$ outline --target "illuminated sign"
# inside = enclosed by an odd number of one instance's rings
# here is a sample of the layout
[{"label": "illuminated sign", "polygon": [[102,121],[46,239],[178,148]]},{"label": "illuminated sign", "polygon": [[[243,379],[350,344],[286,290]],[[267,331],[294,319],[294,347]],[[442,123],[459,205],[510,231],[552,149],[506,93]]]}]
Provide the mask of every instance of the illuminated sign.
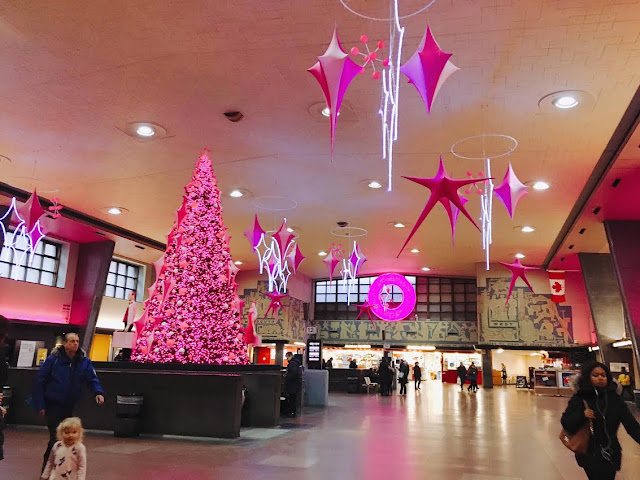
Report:
[{"label": "illuminated sign", "polygon": [[[416,296],[414,287],[404,276],[393,273],[388,273],[380,276],[371,284],[368,295],[368,303],[375,306],[370,310],[378,317],[383,320],[393,322],[402,320],[408,317],[414,310],[416,302]],[[392,287],[396,287],[401,291],[403,298],[400,304],[392,307],[391,303],[392,293]]]}]

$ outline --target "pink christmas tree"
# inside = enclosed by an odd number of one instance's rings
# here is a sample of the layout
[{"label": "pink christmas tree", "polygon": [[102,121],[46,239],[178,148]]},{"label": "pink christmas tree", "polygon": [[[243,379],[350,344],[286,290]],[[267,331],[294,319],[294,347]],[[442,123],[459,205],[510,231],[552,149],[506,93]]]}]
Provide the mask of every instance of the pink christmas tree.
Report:
[{"label": "pink christmas tree", "polygon": [[168,237],[163,266],[157,262],[157,282],[149,289],[150,295],[143,316],[136,323],[138,334],[131,360],[140,362],[165,363],[170,362],[208,364],[249,364],[240,318],[236,292],[235,270],[229,251],[229,237],[223,224],[219,192],[210,159],[206,151],[199,158],[191,181],[185,189],[182,206],[177,213],[177,219]]}]

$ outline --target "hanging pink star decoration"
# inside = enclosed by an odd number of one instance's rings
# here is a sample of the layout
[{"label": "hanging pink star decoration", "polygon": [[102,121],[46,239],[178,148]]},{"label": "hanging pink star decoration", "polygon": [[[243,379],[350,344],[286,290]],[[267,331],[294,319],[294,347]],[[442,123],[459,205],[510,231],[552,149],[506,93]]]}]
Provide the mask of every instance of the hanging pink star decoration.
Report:
[{"label": "hanging pink star decoration", "polygon": [[357,277],[363,264],[367,261],[367,257],[361,252],[358,244],[354,240],[354,248],[349,260],[352,266],[353,276],[354,278]]},{"label": "hanging pink star decoration", "polygon": [[503,180],[494,190],[495,195],[500,199],[505,206],[509,214],[511,219],[513,219],[515,209],[518,203],[528,192],[528,187],[521,183],[515,174],[510,162],[507,171]]},{"label": "hanging pink star decoration", "polygon": [[290,231],[284,218],[280,228],[274,233],[264,231],[260,225],[256,214],[253,227],[243,233],[250,241],[253,249],[258,255],[260,274],[266,269],[269,280],[269,291],[286,292],[287,283],[292,271],[295,273],[304,259],[296,240],[296,235]]},{"label": "hanging pink star decoration", "polygon": [[60,202],[59,198],[55,197],[50,199],[53,204],[54,205],[49,206],[48,209],[52,213],[52,217],[53,219],[57,219],[61,217],[62,216],[60,212],[62,211],[64,207],[58,202]]},{"label": "hanging pink star decoration", "polygon": [[364,302],[364,303],[359,305],[355,305],[358,307],[359,311],[358,316],[357,314],[356,320],[358,320],[365,312],[368,316],[369,320],[370,320],[372,325],[375,326],[374,320],[373,318],[372,309],[375,305],[370,304],[366,298]]},{"label": "hanging pink star decoration", "polygon": [[531,289],[532,293],[535,293],[532,287],[526,277],[526,272],[529,270],[538,270],[538,267],[523,266],[520,261],[517,257],[513,263],[498,262],[500,263],[511,271],[512,275],[507,296],[506,298],[505,305],[507,305],[512,292],[516,282],[518,278],[521,278],[530,289]]},{"label": "hanging pink star decoration", "polygon": [[330,114],[330,122],[331,154],[333,159],[335,135],[337,120],[343,98],[350,83],[357,74],[361,72],[363,68],[356,64],[343,49],[338,38],[337,30],[334,30],[331,42],[324,55],[318,57],[318,62],[308,70],[317,80],[323,92]]},{"label": "hanging pink star decoration", "polygon": [[278,313],[279,309],[284,309],[283,300],[289,294],[283,294],[276,292],[268,292],[264,294],[271,299],[270,303],[265,313],[265,317],[269,315],[269,312],[273,312],[276,321],[278,317]]},{"label": "hanging pink star decoration", "polygon": [[332,246],[329,252],[326,257],[322,260],[325,264],[328,270],[329,279],[330,283],[332,281],[336,266],[340,263],[341,259],[341,254],[339,249]]},{"label": "hanging pink star decoration", "polygon": [[475,182],[487,180],[487,178],[479,179],[455,179],[448,176],[441,155],[438,171],[435,177],[429,178],[403,177],[430,189],[431,194],[418,219],[404,244],[398,253],[398,257],[436,204],[439,202],[443,205],[449,217],[450,222],[454,227],[454,220],[452,207],[454,206],[468,218],[476,228],[479,228],[464,206],[463,197],[458,193],[458,189],[464,186]]},{"label": "hanging pink star decoration", "polygon": [[410,83],[414,85],[421,97],[429,114],[434,100],[439,90],[446,80],[455,72],[460,69],[449,60],[452,54],[442,51],[435,40],[429,26],[417,50],[412,56],[399,70],[408,77]]},{"label": "hanging pink star decoration", "polygon": [[362,53],[358,47],[353,47],[350,51],[351,55],[356,56],[360,55],[364,57],[364,63],[362,66],[362,70],[358,73],[363,75],[367,66],[370,65],[373,71],[371,78],[377,80],[381,78],[381,72],[376,67],[376,62],[378,62],[382,65],[381,69],[389,66],[390,59],[387,57],[386,59],[382,60],[378,58],[378,54],[381,49],[385,47],[385,42],[381,40],[377,42],[375,50],[370,50],[368,43],[368,35],[364,34],[360,36],[360,41],[364,46],[367,53]]},{"label": "hanging pink star decoration", "polygon": [[[455,244],[455,232],[460,212],[460,210],[454,205],[453,205],[449,201],[452,214],[451,215],[451,220],[450,224],[451,226],[452,240],[452,244]],[[460,196],[460,200],[463,206],[469,201],[466,197]]]}]

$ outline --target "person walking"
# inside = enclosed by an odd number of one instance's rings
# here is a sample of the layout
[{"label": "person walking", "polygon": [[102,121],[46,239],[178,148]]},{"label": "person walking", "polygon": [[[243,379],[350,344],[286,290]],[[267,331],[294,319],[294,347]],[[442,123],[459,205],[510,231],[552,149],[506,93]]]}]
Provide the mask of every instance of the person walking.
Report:
[{"label": "person walking", "polygon": [[333,369],[333,357],[330,357],[329,360],[327,360],[325,367],[327,370]]},{"label": "person walking", "polygon": [[622,388],[622,398],[625,400],[633,400],[634,397],[633,392],[631,385],[631,378],[626,369],[626,367],[621,367],[621,372],[618,377],[618,382]]},{"label": "person walking", "polygon": [[400,390],[399,395],[407,395],[407,387],[409,372],[410,371],[408,363],[404,360],[401,360],[398,370],[398,381],[400,385]]},{"label": "person walking", "polygon": [[413,369],[413,373],[415,385],[415,390],[420,390],[421,380],[421,369],[419,365],[419,362],[415,362],[414,368]]},{"label": "person walking", "polygon": [[4,429],[6,425],[6,420],[7,410],[2,405],[3,397],[3,386],[7,383],[8,373],[8,365],[6,361],[5,348],[5,344],[10,328],[10,322],[4,316],[0,315],[0,461],[4,459],[4,453],[3,449],[4,443]]},{"label": "person walking", "polygon": [[287,399],[287,414],[291,417],[295,417],[297,412],[297,402],[299,394],[301,390],[302,382],[302,371],[301,364],[297,358],[295,358],[292,352],[287,352],[286,357],[288,362],[284,385],[284,392]]},{"label": "person walking", "polygon": [[477,392],[478,388],[477,380],[478,376],[478,372],[477,368],[474,363],[475,362],[472,362],[467,372],[467,378],[469,379],[470,383],[469,388],[468,386],[468,391]]},{"label": "person walking", "polygon": [[506,365],[503,363],[502,362],[501,367],[502,385],[505,386],[507,385],[507,372]]},{"label": "person walking", "polygon": [[457,369],[457,373],[459,380],[460,378],[460,383],[461,391],[463,391],[465,382],[466,382],[467,376],[467,370],[462,361],[461,361],[459,366]]},{"label": "person walking", "polygon": [[57,427],[63,419],[73,417],[73,409],[82,395],[82,389],[83,383],[90,388],[98,405],[102,405],[104,401],[104,392],[93,366],[83,350],[79,348],[79,336],[75,333],[67,333],[64,338],[63,344],[55,349],[39,369],[35,387],[32,393],[32,405],[38,413],[46,418],[46,422],[49,432],[49,441],[43,459],[42,472],[44,470],[52,448],[56,441]]},{"label": "person walking", "polygon": [[41,476],[41,480],[86,480],[86,448],[82,442],[83,438],[83,428],[80,418],[76,417],[71,417],[63,420],[57,427],[57,441],[53,447],[44,471]]},{"label": "person walking", "polygon": [[622,450],[617,437],[617,431],[622,422],[628,434],[640,445],[640,425],[630,412],[625,402],[616,392],[616,385],[608,368],[602,363],[593,362],[583,365],[579,375],[572,385],[575,393],[570,399],[561,419],[561,424],[568,434],[572,435],[582,428],[588,420],[592,420],[593,430],[586,454],[576,453],[576,460],[579,466],[584,469],[589,480],[613,480],[621,467]]}]

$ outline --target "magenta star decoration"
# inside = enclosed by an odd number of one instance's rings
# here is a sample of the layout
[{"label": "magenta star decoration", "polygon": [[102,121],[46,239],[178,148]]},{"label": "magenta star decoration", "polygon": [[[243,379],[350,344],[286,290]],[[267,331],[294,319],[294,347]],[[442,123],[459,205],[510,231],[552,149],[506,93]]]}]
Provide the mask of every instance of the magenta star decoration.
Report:
[{"label": "magenta star decoration", "polygon": [[251,245],[254,250],[258,247],[262,240],[265,234],[265,232],[262,228],[258,220],[257,214],[254,218],[254,223],[252,227],[248,229],[244,232],[244,236],[250,241]]},{"label": "magenta star decoration", "polygon": [[291,264],[294,273],[296,273],[298,269],[300,264],[304,261],[306,257],[301,252],[298,244],[296,244],[294,249],[287,256],[287,258]]},{"label": "magenta star decoration", "polygon": [[308,70],[316,79],[320,85],[330,112],[330,122],[331,154],[333,159],[335,135],[338,113],[340,109],[343,98],[350,83],[356,75],[360,73],[363,69],[353,61],[343,49],[338,38],[337,30],[334,29],[332,40],[324,55],[318,57],[318,62]]},{"label": "magenta star decoration", "polygon": [[338,252],[332,248],[329,252],[327,256],[322,260],[328,270],[329,279],[330,283],[332,281],[336,266],[340,263],[340,259],[338,257]]},{"label": "magenta star decoration", "polygon": [[[459,216],[460,211],[455,205],[451,205],[452,216],[451,217],[451,222],[452,244],[455,244],[455,232]],[[464,205],[469,201],[466,197],[460,196],[461,203]]]},{"label": "magenta star decoration", "polygon": [[403,177],[430,189],[431,194],[418,219],[404,244],[398,253],[398,257],[436,204],[440,202],[444,207],[447,212],[453,231],[454,223],[454,214],[452,207],[454,206],[469,219],[476,228],[479,228],[464,206],[463,197],[458,193],[458,189],[469,184],[480,181],[488,180],[488,178],[478,179],[455,179],[448,176],[441,155],[438,171],[435,177],[427,178]]},{"label": "magenta star decoration", "polygon": [[276,292],[268,292],[263,294],[271,299],[270,303],[266,311],[265,316],[266,317],[268,316],[270,311],[274,313],[275,318],[277,321],[279,309],[284,309],[284,306],[282,302],[283,299],[289,295],[287,294],[283,294]]},{"label": "magenta star decoration", "polygon": [[440,88],[448,78],[451,75],[459,69],[449,60],[452,54],[442,51],[435,40],[429,27],[428,28],[417,50],[412,56],[399,70],[408,77],[410,83],[414,85],[421,97],[429,114],[433,103],[433,102]]},{"label": "magenta star decoration", "polygon": [[373,319],[372,308],[375,306],[371,304],[370,305],[367,299],[365,299],[364,303],[359,305],[355,305],[358,307],[359,311],[358,316],[357,314],[356,320],[358,320],[365,312],[368,316],[369,320],[370,320],[372,325],[375,326]]},{"label": "magenta star decoration", "polygon": [[507,305],[512,292],[516,282],[518,278],[521,278],[530,289],[534,293],[533,289],[526,277],[526,271],[531,270],[538,270],[538,267],[523,266],[520,261],[517,257],[514,262],[510,264],[503,262],[499,262],[504,266],[511,270],[512,276],[510,283],[509,289],[505,303]]},{"label": "magenta star decoration", "polygon": [[528,187],[521,183],[515,174],[510,163],[509,164],[507,171],[503,180],[500,185],[494,188],[494,193],[502,202],[505,206],[509,214],[511,219],[513,219],[515,209],[518,203],[528,192]]}]

